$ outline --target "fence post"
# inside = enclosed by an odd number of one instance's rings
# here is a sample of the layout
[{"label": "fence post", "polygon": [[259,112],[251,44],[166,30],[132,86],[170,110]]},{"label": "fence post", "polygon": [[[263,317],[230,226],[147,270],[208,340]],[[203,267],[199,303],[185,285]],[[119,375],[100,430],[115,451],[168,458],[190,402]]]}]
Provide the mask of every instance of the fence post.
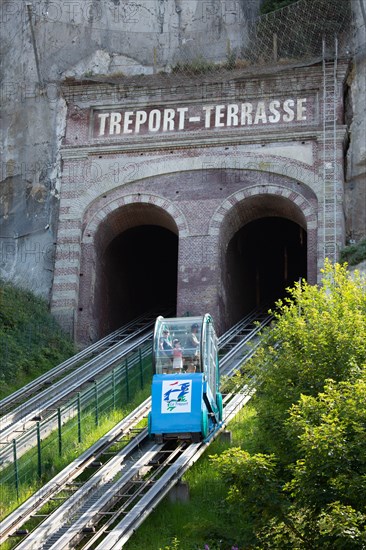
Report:
[{"label": "fence post", "polygon": [[140,380],[141,388],[142,390],[144,386],[143,369],[142,354],[142,350],[140,346],[139,351],[139,356],[140,374]]},{"label": "fence post", "polygon": [[14,467],[15,481],[15,485],[17,497],[18,501],[19,499],[19,476],[17,458],[17,452],[16,441],[17,440],[13,439],[13,453]]},{"label": "fence post", "polygon": [[276,33],[274,33],[273,36],[273,56],[274,62],[277,62],[278,58],[278,38]]},{"label": "fence post", "polygon": [[62,426],[61,409],[59,408],[57,409],[58,421],[58,443],[59,455],[61,458],[62,454]]},{"label": "fence post", "polygon": [[82,440],[81,431],[81,405],[80,392],[78,392],[77,395],[77,407],[78,425],[78,441],[80,444]]},{"label": "fence post", "polygon": [[37,445],[38,465],[38,477],[41,478],[42,472],[41,452],[41,446],[40,427],[40,422],[37,422],[36,426],[37,434]]},{"label": "fence post", "polygon": [[157,70],[157,49],[155,46],[153,49],[153,74],[156,74]]},{"label": "fence post", "polygon": [[95,425],[98,426],[99,424],[99,411],[98,392],[98,385],[97,381],[94,382],[95,394]]},{"label": "fence post", "polygon": [[129,370],[128,363],[128,358],[126,358],[125,363],[125,368],[126,386],[126,397],[127,403],[129,400],[129,377],[128,368]]},{"label": "fence post", "polygon": [[115,410],[116,406],[116,387],[115,372],[115,368],[113,368],[112,375],[112,383],[113,401],[113,410]]}]

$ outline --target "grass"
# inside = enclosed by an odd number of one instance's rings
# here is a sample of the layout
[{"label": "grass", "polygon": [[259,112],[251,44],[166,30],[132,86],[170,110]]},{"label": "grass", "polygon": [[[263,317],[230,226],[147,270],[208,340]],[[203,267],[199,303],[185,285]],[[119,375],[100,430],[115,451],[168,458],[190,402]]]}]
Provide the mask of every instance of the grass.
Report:
[{"label": "grass", "polygon": [[0,280],[0,346],[1,350],[0,363],[0,400],[74,354],[76,350],[73,343],[62,331],[48,310],[48,306],[45,300],[35,296],[30,292],[22,290],[9,283]]},{"label": "grass", "polygon": [[[208,544],[211,550],[218,548],[214,541],[221,540],[221,548],[226,550],[236,543],[235,537],[239,536],[237,518],[228,517],[225,505],[226,487],[212,469],[209,456],[221,452],[231,445],[218,440],[213,443],[202,458],[185,475],[183,481],[188,482],[190,493],[189,503],[171,502],[167,497],[144,523],[125,546],[125,550],[178,550],[182,548],[198,550]],[[74,353],[73,345],[62,333],[49,313],[45,302],[29,293],[18,289],[9,284],[0,281],[0,344],[4,353],[0,365],[1,398],[43,373]],[[101,414],[98,427],[95,426],[95,415],[90,411],[90,418],[83,420],[83,440],[78,444],[76,421],[71,420],[64,426],[62,439],[63,453],[59,457],[57,433],[42,441],[42,474],[39,480],[37,473],[37,452],[32,450],[24,456],[25,465],[18,500],[15,493],[14,480],[1,484],[0,517],[5,517],[85,450],[106,433],[149,395],[150,388],[148,384],[129,403],[109,414]],[[233,446],[240,446],[249,451],[255,450],[256,420],[252,406],[246,406],[231,425]],[[1,545],[1,550],[10,550],[20,541],[15,537]],[[32,518],[25,526],[32,529],[38,520]],[[42,509],[42,514],[51,511],[54,505],[48,504]]]},{"label": "grass", "polygon": [[[47,437],[41,437],[41,469],[39,473],[38,450],[35,446],[17,460],[19,485],[16,492],[14,465],[5,466],[1,472],[0,505],[0,519],[4,518],[107,432],[148,397],[150,390],[151,368],[151,357],[143,359],[142,367],[145,386],[141,391],[140,386],[142,382],[140,368],[136,368],[129,378],[127,390],[127,381],[122,369],[115,379],[119,403],[125,401],[124,405],[113,411],[113,398],[110,391],[105,398],[100,395],[98,408],[100,412],[97,427],[94,402],[84,404],[82,410],[82,441],[78,443],[78,430],[77,417],[71,418],[62,425],[62,454],[59,453],[59,438],[57,429]],[[63,333],[49,312],[46,302],[31,293],[17,288],[0,280],[0,344],[2,352],[0,362],[0,399],[37,377],[75,353],[74,345]],[[2,550],[13,547],[15,539],[1,546]]]},{"label": "grass", "polygon": [[220,66],[210,61],[208,61],[201,56],[200,56],[188,62],[179,62],[174,66],[172,68],[172,73],[203,74],[210,73],[214,71],[220,70]]},{"label": "grass", "polygon": [[[58,440],[52,434],[48,439],[53,439],[53,444],[46,445],[42,455],[43,471],[41,479],[37,479],[37,454],[32,450],[24,455],[27,471],[30,477],[23,482],[18,499],[16,497],[14,483],[2,483],[1,488],[0,511],[0,520],[5,517],[31,496],[40,488],[105,434],[147,398],[150,393],[150,387],[146,386],[143,390],[137,392],[133,400],[127,404],[123,408],[117,409],[109,414],[101,416],[99,425],[95,426],[94,414],[90,414],[83,422],[83,437],[82,442],[78,444],[76,421],[70,420],[70,429],[63,431],[63,446],[66,450],[60,457],[58,453]],[[0,546],[1,550],[8,550],[14,547],[15,543],[19,542],[19,538],[15,537]],[[32,528],[34,522],[30,522]]]},{"label": "grass", "polygon": [[[221,540],[221,550],[231,549],[239,541],[235,538],[239,535],[237,518],[228,516],[225,504],[227,488],[212,469],[209,457],[214,454],[218,454],[230,446],[239,446],[251,452],[255,449],[256,419],[253,406],[247,405],[238,415],[228,428],[232,431],[232,443],[225,443],[220,440],[215,441],[208,449],[201,459],[186,472],[183,481],[188,482],[190,495],[189,502],[184,503],[180,502],[172,503],[168,497],[156,508],[132,537],[124,546],[124,550],[170,550],[177,549],[193,550],[204,549],[206,544],[213,550],[219,546],[214,541]],[[242,532],[246,526],[241,526]]]}]

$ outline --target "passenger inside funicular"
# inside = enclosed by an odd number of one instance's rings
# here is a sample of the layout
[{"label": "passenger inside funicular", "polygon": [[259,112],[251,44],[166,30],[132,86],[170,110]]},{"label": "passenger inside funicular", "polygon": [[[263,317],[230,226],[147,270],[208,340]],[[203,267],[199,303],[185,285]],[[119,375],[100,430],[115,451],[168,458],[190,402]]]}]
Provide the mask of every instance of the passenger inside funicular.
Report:
[{"label": "passenger inside funicular", "polygon": [[200,356],[200,326],[203,324],[201,319],[194,320],[185,318],[177,318],[175,319],[162,319],[157,331],[155,343],[156,357],[156,374],[171,374],[192,373],[201,371]]}]

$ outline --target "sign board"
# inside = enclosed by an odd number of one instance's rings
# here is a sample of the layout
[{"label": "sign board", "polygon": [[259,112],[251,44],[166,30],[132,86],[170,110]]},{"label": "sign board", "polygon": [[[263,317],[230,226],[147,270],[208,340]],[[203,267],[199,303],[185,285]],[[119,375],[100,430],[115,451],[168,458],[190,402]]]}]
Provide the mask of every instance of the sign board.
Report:
[{"label": "sign board", "polygon": [[161,413],[191,413],[192,393],[192,380],[180,380],[178,379],[174,380],[170,379],[162,382],[162,392]]},{"label": "sign board", "polygon": [[134,109],[130,108],[125,109],[116,107],[112,110],[96,109],[92,110],[92,137],[98,139],[105,138],[163,134],[208,131],[217,131],[223,129],[240,128],[247,129],[253,127],[257,128],[262,126],[303,124],[309,122],[308,111],[308,99],[304,97],[291,97],[293,98],[259,100],[247,102],[211,104],[207,105],[189,104],[182,106],[152,106]]}]

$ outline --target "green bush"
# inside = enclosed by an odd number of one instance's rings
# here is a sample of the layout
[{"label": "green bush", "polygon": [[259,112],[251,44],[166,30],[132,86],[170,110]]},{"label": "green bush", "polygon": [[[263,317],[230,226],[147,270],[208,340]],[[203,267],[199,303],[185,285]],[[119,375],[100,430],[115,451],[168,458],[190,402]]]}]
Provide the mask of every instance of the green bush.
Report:
[{"label": "green bush", "polygon": [[236,448],[212,457],[213,470],[218,471],[227,488],[226,504],[232,516],[239,513],[238,524],[249,524],[252,531],[244,547],[276,550],[292,549],[307,550],[311,548],[338,549],[365,549],[366,531],[366,440],[365,436],[366,414],[364,405],[366,398],[366,301],[365,279],[358,272],[351,276],[346,267],[326,262],[321,286],[312,286],[304,281],[289,290],[289,298],[277,302],[276,323],[271,329],[265,331],[261,344],[251,362],[251,367],[257,378],[257,390],[253,401],[257,414],[257,433],[255,454]]}]

